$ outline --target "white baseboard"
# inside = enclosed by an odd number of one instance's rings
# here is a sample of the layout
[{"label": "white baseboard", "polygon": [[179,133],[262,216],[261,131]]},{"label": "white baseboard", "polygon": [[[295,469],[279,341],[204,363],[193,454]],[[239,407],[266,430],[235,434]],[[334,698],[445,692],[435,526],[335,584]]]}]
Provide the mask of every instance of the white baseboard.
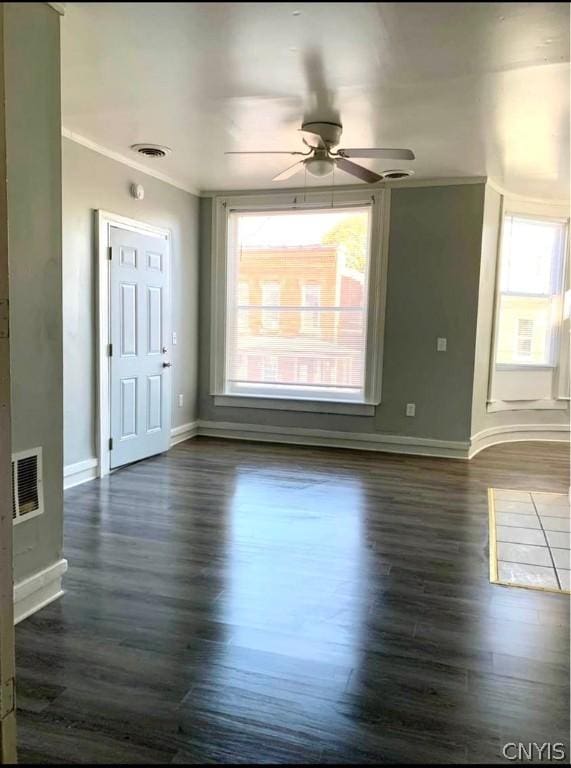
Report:
[{"label": "white baseboard", "polygon": [[470,445],[468,441],[446,441],[434,439],[371,433],[357,433],[312,429],[204,421],[198,421],[198,435],[220,437],[232,439],[331,447],[338,447],[355,449],[451,458],[467,459]]},{"label": "white baseboard", "polygon": [[60,560],[16,584],[14,588],[14,623],[18,623],[63,595],[62,578],[68,567],[67,559]]},{"label": "white baseboard", "polygon": [[536,424],[534,425],[508,425],[489,428],[481,431],[473,436],[470,441],[470,447],[468,457],[472,458],[482,450],[493,445],[509,442],[536,441],[563,442],[569,442],[570,436],[570,430],[569,425],[546,425]]},{"label": "white baseboard", "polygon": [[98,461],[95,457],[87,460],[70,465],[64,467],[64,490],[91,480],[98,476]]},{"label": "white baseboard", "polygon": [[[489,428],[474,435],[470,441],[449,441],[427,438],[371,433],[355,433],[326,430],[206,421],[201,420],[188,423],[171,429],[170,447],[200,435],[231,439],[344,448],[447,458],[470,459],[487,447],[505,442],[526,441],[546,441],[569,442],[569,425],[513,425]],[[64,488],[69,488],[98,477],[98,460],[93,458],[64,468]]]},{"label": "white baseboard", "polygon": [[[64,490],[89,481],[99,476],[99,463],[97,458],[94,457],[71,465],[64,466]],[[170,435],[170,447],[198,435],[198,422],[196,421],[172,428]]]},{"label": "white baseboard", "polygon": [[185,441],[198,435],[199,431],[199,421],[195,421],[171,429],[170,446],[171,447],[181,442]]}]

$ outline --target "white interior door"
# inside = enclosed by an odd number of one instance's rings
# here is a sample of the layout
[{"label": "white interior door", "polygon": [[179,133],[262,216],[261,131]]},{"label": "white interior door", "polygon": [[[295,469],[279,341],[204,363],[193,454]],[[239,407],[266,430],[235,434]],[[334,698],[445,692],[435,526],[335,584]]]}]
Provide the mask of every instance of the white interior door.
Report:
[{"label": "white interior door", "polygon": [[171,384],[169,350],[170,323],[169,290],[169,258],[167,238],[111,226],[110,231],[111,260],[110,265],[110,412],[111,435],[110,467],[115,468],[166,451],[170,440],[170,402]]}]

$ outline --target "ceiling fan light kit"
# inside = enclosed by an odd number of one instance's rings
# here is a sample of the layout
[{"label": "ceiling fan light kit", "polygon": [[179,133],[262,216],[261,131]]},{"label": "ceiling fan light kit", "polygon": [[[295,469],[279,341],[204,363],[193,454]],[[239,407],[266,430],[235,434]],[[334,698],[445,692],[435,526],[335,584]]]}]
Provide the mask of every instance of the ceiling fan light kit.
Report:
[{"label": "ceiling fan light kit", "polygon": [[323,177],[332,173],[335,162],[326,152],[322,151],[321,154],[318,150],[310,157],[303,161],[302,161],[308,173],[315,177]]},{"label": "ceiling fan light kit", "polygon": [[415,154],[411,149],[391,148],[341,148],[334,151],[341,138],[342,128],[341,124],[325,121],[310,121],[302,124],[299,130],[302,134],[302,140],[308,149],[306,152],[292,151],[277,151],[229,152],[225,154],[286,154],[304,157],[273,178],[273,181],[280,182],[290,178],[303,168],[313,177],[322,178],[329,175],[337,168],[367,183],[374,183],[385,180],[403,179],[414,174],[413,170],[401,169],[393,169],[377,173],[354,162],[349,158],[391,159],[396,160],[415,160]]}]

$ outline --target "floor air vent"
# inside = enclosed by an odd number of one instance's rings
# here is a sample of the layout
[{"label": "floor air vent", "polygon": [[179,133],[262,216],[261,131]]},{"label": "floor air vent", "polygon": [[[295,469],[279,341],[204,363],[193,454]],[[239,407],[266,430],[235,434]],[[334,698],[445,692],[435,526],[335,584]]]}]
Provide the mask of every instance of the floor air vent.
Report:
[{"label": "floor air vent", "polygon": [[17,453],[12,456],[12,500],[13,520],[14,524],[33,518],[43,512],[42,463],[42,448],[37,448]]}]

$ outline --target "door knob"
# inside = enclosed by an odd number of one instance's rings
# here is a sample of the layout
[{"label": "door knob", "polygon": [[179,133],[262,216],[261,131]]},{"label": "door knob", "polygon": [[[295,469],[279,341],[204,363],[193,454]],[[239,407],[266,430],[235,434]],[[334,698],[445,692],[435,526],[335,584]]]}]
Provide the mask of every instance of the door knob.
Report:
[{"label": "door knob", "polygon": [[172,366],[172,363],[170,362],[163,362],[162,364],[163,368],[168,368]]}]

